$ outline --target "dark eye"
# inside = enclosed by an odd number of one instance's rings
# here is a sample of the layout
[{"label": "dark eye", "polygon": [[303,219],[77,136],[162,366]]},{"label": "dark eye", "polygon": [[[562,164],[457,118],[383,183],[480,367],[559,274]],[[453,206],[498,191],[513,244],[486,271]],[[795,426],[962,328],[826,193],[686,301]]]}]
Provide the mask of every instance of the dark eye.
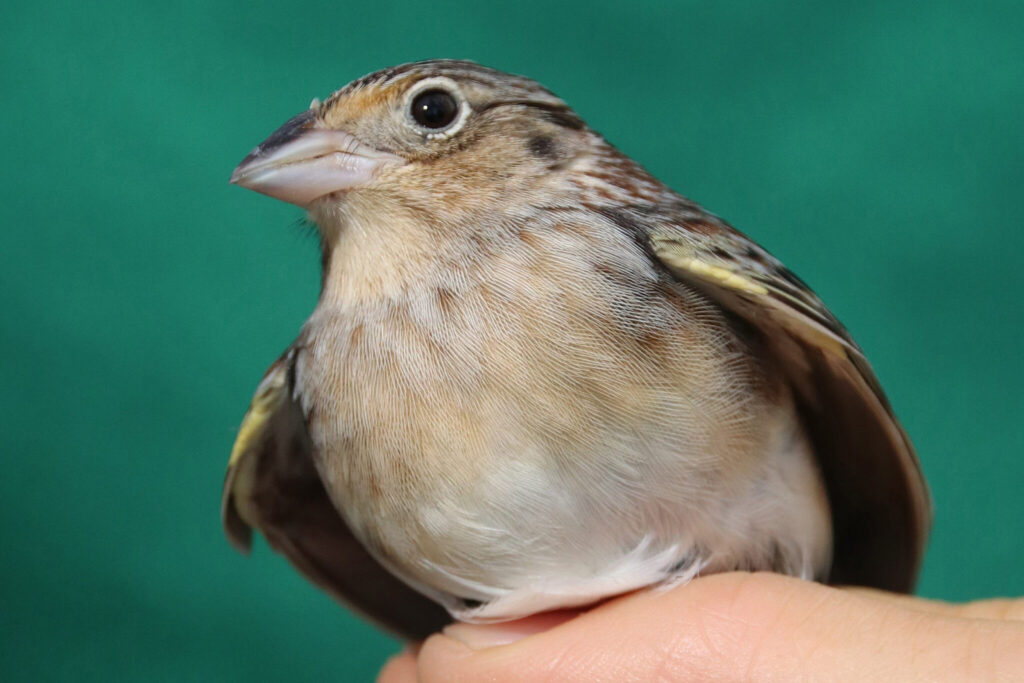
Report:
[{"label": "dark eye", "polygon": [[426,128],[433,129],[443,128],[451,124],[458,114],[459,106],[455,98],[448,92],[438,89],[423,91],[413,99],[411,106],[411,114],[415,121]]}]

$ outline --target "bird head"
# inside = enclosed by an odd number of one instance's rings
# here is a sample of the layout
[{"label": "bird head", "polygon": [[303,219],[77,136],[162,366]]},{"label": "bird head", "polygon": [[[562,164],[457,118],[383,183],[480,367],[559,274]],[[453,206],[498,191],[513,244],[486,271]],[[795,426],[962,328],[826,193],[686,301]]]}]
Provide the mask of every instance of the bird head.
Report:
[{"label": "bird head", "polygon": [[230,182],[306,208],[320,226],[345,213],[346,205],[400,206],[429,215],[444,215],[450,221],[478,206],[496,207],[494,202],[536,191],[552,180],[552,171],[567,167],[596,137],[567,105],[536,82],[463,61],[436,60],[403,65],[373,73],[351,83],[289,120],[249,154],[234,171]]}]

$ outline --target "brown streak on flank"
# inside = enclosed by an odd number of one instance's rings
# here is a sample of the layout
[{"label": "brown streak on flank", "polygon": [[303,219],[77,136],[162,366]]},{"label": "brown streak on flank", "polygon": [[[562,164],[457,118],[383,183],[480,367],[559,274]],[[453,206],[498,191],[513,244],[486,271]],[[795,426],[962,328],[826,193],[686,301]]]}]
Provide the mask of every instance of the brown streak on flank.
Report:
[{"label": "brown streak on flank", "polygon": [[576,221],[559,221],[551,224],[551,230],[562,235],[572,236],[577,238],[581,237],[593,243],[593,237],[588,229]]},{"label": "brown streak on flank", "polygon": [[658,331],[649,330],[642,333],[634,337],[635,342],[642,352],[650,357],[657,357],[664,353],[667,347],[665,335]]},{"label": "brown streak on flank", "polygon": [[517,237],[525,244],[531,247],[536,248],[541,245],[537,235],[532,231],[524,229],[517,230]]},{"label": "brown streak on flank", "polygon": [[635,288],[637,285],[636,281],[627,273],[606,263],[597,263],[593,266],[596,273],[610,282],[616,283],[619,287],[626,288]]},{"label": "brown streak on flank", "polygon": [[480,282],[477,286],[475,291],[478,296],[481,303],[487,306],[495,305],[499,303],[498,298],[490,285],[485,282]]},{"label": "brown streak on flank", "polygon": [[450,315],[455,303],[453,294],[449,289],[441,287],[436,290],[435,294],[439,310],[445,315]]},{"label": "brown streak on flank", "polygon": [[380,500],[383,496],[383,492],[379,482],[379,478],[375,477],[370,477],[369,482],[368,491],[370,498]]},{"label": "brown streak on flank", "polygon": [[677,284],[673,281],[660,280],[651,286],[656,296],[672,300],[682,311],[688,309],[687,301],[678,294],[680,293],[676,290]]},{"label": "brown streak on flank", "polygon": [[565,235],[571,235],[584,240],[591,245],[598,245],[601,241],[591,228],[591,227],[582,222],[576,221],[559,221],[552,224],[552,230]]},{"label": "brown streak on flank", "polygon": [[362,323],[357,323],[352,329],[350,335],[350,345],[354,347],[355,346],[361,343],[363,336],[364,331]]},{"label": "brown streak on flank", "polygon": [[468,240],[474,254],[478,257],[482,255],[487,254],[491,251],[490,246],[482,235],[478,233],[473,233],[468,236]]}]

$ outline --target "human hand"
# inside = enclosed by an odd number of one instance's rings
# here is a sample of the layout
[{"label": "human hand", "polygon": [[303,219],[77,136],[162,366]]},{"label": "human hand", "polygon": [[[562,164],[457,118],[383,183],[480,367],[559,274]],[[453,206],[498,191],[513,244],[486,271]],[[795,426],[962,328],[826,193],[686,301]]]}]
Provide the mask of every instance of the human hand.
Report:
[{"label": "human hand", "polygon": [[703,577],[667,592],[645,591],[621,597],[580,614],[565,612],[494,625],[455,624],[388,662],[380,676],[380,683],[451,681],[602,681],[817,680],[844,681],[963,680],[1020,681],[1024,673],[1024,599],[983,601],[957,605],[857,588],[840,589],[768,573],[732,573]]}]

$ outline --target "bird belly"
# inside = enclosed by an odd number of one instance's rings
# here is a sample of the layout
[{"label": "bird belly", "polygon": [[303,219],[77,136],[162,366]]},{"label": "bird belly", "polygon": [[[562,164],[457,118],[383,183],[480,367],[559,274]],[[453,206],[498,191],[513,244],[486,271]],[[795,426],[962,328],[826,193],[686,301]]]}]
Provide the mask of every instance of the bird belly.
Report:
[{"label": "bird belly", "polygon": [[297,366],[304,405],[317,407],[309,419],[319,469],[332,499],[358,538],[391,571],[465,620],[508,619],[548,609],[583,604],[640,587],[728,569],[774,569],[812,578],[827,569],[831,543],[828,507],[819,476],[789,394],[707,300],[685,287],[651,289],[655,294],[638,301],[634,287],[596,296],[581,272],[573,289],[501,287],[501,272],[491,268],[489,283],[445,300],[429,288],[403,302],[375,308],[317,310],[307,326],[309,340]]}]

